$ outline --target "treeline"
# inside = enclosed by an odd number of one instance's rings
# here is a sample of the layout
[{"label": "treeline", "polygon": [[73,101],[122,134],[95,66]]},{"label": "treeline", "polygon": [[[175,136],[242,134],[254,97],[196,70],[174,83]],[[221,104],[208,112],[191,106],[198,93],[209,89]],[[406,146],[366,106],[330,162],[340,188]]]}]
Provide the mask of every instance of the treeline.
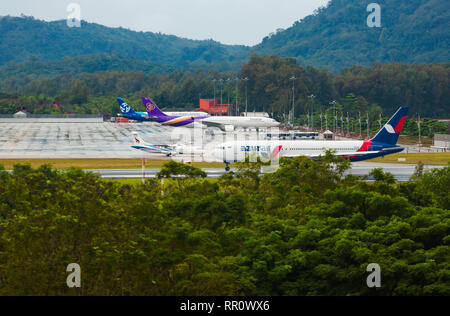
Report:
[{"label": "treeline", "polygon": [[[149,180],[147,184],[131,186],[103,180],[94,174],[75,169],[65,172],[57,171],[47,166],[34,170],[25,165],[16,165],[12,173],[0,170],[0,295],[191,295],[198,296],[221,295],[415,295],[450,295],[450,202],[448,194],[443,188],[450,186],[450,167],[425,173],[419,167],[413,180],[406,183],[396,184],[392,176],[377,170],[373,173],[376,183],[370,184],[352,177],[341,177],[348,166],[347,162],[328,156],[320,163],[301,158],[282,161],[280,170],[273,174],[260,176],[255,168],[242,165],[238,173],[225,175],[217,181],[205,180],[201,171],[171,163],[165,166],[158,176],[167,177],[184,173],[187,177],[170,179],[162,188],[159,180]],[[382,269],[382,288],[370,290],[366,285],[367,265],[378,262]],[[66,267],[72,263],[78,263],[82,268],[80,289],[68,289]]]},{"label": "treeline", "polygon": [[[12,113],[13,108],[21,106],[32,112],[38,111],[42,112],[54,110],[41,106],[46,102],[62,104],[61,111],[68,110],[78,113],[108,113],[113,116],[118,110],[114,97],[122,96],[137,107],[141,96],[151,96],[162,108],[197,108],[199,98],[213,98],[215,85],[218,102],[236,104],[236,77],[241,79],[249,78],[238,82],[238,106],[240,113],[244,110],[247,96],[250,111],[267,111],[280,120],[287,117],[292,106],[292,77],[295,76],[295,112],[296,116],[329,111],[335,112],[330,102],[335,100],[337,110],[346,116],[348,112],[354,118],[369,114],[371,121],[378,120],[380,114],[388,117],[400,106],[410,106],[410,115],[434,118],[450,117],[450,99],[449,64],[408,65],[395,63],[386,65],[376,64],[370,67],[355,67],[343,70],[339,75],[311,67],[301,67],[294,59],[271,56],[260,57],[254,53],[237,75],[232,73],[223,73],[213,70],[207,72],[199,71],[194,73],[176,71],[169,73],[147,73],[135,70],[71,74],[67,73],[37,78],[33,75],[5,77],[0,82],[0,92],[19,95],[20,98],[9,97],[0,100],[0,114]],[[112,62],[118,59],[103,57]],[[239,112],[234,105],[234,113]]]},{"label": "treeline", "polygon": [[95,55],[88,55],[72,57],[67,57],[57,61],[47,61],[41,60],[35,56],[30,56],[25,62],[9,62],[0,67],[0,80],[10,80],[14,86],[18,87],[23,86],[32,80],[63,74],[69,74],[74,75],[82,73],[92,73],[108,71],[121,71],[136,70],[148,73],[169,73],[175,71],[176,67],[163,65],[131,58],[126,58],[122,56],[113,54],[97,54]]},{"label": "treeline", "polygon": [[[377,119],[380,114],[390,115],[401,106],[408,106],[412,115],[419,113],[427,117],[450,117],[450,84],[449,80],[450,64],[436,64],[410,65],[394,63],[384,65],[380,64],[375,64],[369,67],[353,67],[349,69],[345,69],[338,75],[311,67],[300,67],[294,59],[287,58],[283,59],[275,56],[264,56],[252,55],[249,62],[241,69],[241,76],[249,78],[248,84],[249,98],[250,102],[260,107],[264,104],[270,112],[288,112],[292,105],[292,81],[289,79],[295,76],[296,102],[296,113],[302,114],[311,113],[314,107],[314,112],[332,110],[331,101],[336,100],[338,112],[346,115],[348,111],[353,117],[357,117],[359,112],[364,115],[368,112],[372,120]],[[241,95],[245,87],[241,84]],[[316,97],[312,99],[307,98],[312,95]]]}]

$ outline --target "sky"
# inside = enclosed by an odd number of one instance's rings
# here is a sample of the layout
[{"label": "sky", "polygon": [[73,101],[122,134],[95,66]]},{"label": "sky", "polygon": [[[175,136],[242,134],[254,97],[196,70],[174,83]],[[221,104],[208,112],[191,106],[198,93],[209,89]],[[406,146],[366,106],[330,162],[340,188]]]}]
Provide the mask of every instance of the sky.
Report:
[{"label": "sky", "polygon": [[67,6],[71,3],[79,3],[81,10],[81,19],[112,27],[122,27],[138,31],[148,31],[174,35],[191,39],[212,39],[227,44],[257,45],[266,36],[280,28],[288,28],[295,22],[313,13],[315,9],[327,4],[329,0],[70,0],[16,0],[12,1],[1,0],[0,15],[7,15],[18,16],[22,14],[48,21],[60,20],[68,18]]}]

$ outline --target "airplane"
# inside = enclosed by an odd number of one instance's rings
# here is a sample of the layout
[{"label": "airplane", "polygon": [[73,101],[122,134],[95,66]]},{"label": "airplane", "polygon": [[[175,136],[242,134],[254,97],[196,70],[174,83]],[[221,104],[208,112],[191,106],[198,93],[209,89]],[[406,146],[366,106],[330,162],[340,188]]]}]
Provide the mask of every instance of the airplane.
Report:
[{"label": "airplane", "polygon": [[119,104],[122,114],[118,114],[119,117],[124,117],[124,118],[136,121],[144,122],[148,122],[153,121],[153,120],[149,118],[147,114],[143,115],[142,113],[135,112],[123,99],[119,97],[117,100]]},{"label": "airplane", "polygon": [[170,116],[162,112],[153,101],[146,97],[143,97],[142,100],[148,113],[148,117],[156,119],[160,124],[178,127],[181,126],[191,127],[198,126],[203,128],[212,127],[216,127],[227,132],[232,132],[237,128],[265,128],[276,127],[280,125],[280,123],[273,119],[264,117],[252,117],[230,116],[207,116],[203,117],[181,116]]},{"label": "airplane", "polygon": [[229,163],[244,161],[247,157],[254,156],[272,160],[276,156],[288,158],[303,156],[313,159],[318,159],[325,154],[326,151],[331,150],[335,151],[335,156],[340,156],[353,162],[368,160],[396,153],[402,152],[404,148],[397,145],[398,139],[404,125],[408,111],[408,107],[401,107],[375,137],[367,141],[316,141],[274,140],[248,141],[236,141],[228,142],[216,147],[213,154],[218,161],[223,161],[226,165],[226,171],[230,170]]},{"label": "airplane", "polygon": [[204,155],[205,152],[201,149],[190,146],[178,145],[152,145],[145,142],[140,136],[138,132],[133,132],[132,135],[133,144],[131,147],[138,150],[153,154],[159,154],[164,155],[168,157],[173,157],[183,155]]},{"label": "airplane", "polygon": [[132,134],[133,144],[132,148],[143,151],[148,153],[157,154],[161,154],[165,155],[169,157],[176,154],[177,152],[175,147],[167,145],[151,145],[147,143],[141,138],[137,132],[133,132]]},{"label": "airplane", "polygon": [[196,120],[206,119],[208,116],[201,117],[187,116],[174,116],[168,115],[160,110],[149,98],[143,96],[142,101],[146,107],[148,117],[163,125],[166,125],[176,127],[186,126],[187,127],[194,127]]},{"label": "airplane", "polygon": [[[117,98],[120,108],[122,113],[117,116],[122,117],[132,120],[139,121],[155,121],[155,119],[149,117],[147,112],[136,112],[121,98]],[[208,116],[208,114],[203,112],[167,112],[164,114],[171,116],[178,116],[199,117],[204,117]]]}]

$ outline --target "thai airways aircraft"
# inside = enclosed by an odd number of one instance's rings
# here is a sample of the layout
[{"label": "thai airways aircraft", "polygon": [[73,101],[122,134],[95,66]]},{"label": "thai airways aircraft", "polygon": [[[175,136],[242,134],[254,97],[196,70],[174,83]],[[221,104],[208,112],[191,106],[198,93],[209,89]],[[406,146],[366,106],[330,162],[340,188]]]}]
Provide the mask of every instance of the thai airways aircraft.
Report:
[{"label": "thai airways aircraft", "polygon": [[300,141],[290,140],[234,141],[223,144],[215,148],[214,155],[219,161],[223,161],[226,165],[226,169],[228,172],[230,163],[242,161],[249,157],[260,157],[272,160],[275,156],[290,158],[301,156],[312,158],[318,158],[324,155],[327,150],[332,150],[336,152],[335,155],[340,156],[353,162],[367,160],[392,154],[401,152],[405,149],[397,145],[396,146],[408,112],[408,107],[401,107],[395,114],[373,139],[366,141]]},{"label": "thai airways aircraft", "polygon": [[273,119],[264,117],[252,117],[230,116],[214,116],[216,117],[209,116],[203,117],[181,116],[170,116],[162,112],[149,98],[143,97],[142,100],[146,108],[149,118],[155,118],[160,123],[164,125],[175,126],[175,127],[184,126],[188,127],[200,126],[204,128],[209,127],[218,127],[224,131],[231,132],[235,130],[235,128],[265,128],[276,127],[280,125],[280,123]]},{"label": "thai airways aircraft", "polygon": [[146,113],[145,114],[136,112],[121,98],[119,97],[117,100],[119,104],[122,114],[119,115],[119,116],[132,120],[144,122],[150,121],[154,120],[150,119]]},{"label": "thai airways aircraft", "polygon": [[[147,112],[136,112],[121,98],[117,98],[122,114],[119,114],[119,116],[127,118],[132,120],[139,121],[155,121],[154,117],[150,119]],[[177,116],[196,117],[207,117],[208,115],[207,113],[201,112],[166,112],[165,114],[169,116],[173,116],[179,117]]]}]

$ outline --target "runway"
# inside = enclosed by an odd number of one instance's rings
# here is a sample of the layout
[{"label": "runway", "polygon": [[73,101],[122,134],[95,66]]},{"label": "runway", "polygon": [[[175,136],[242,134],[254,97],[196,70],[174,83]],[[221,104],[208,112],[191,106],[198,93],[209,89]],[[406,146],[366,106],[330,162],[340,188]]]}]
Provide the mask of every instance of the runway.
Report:
[{"label": "runway", "polygon": [[[415,165],[405,165],[385,164],[365,162],[361,163],[356,163],[352,164],[352,168],[345,174],[350,174],[356,176],[367,176],[374,168],[382,168],[386,172],[392,173],[398,182],[402,182],[409,181],[415,170]],[[137,179],[142,178],[143,174],[141,169],[131,169],[127,170],[87,170],[96,173],[105,179]],[[208,174],[208,178],[214,179],[219,177],[226,173],[224,168],[218,168],[214,169],[202,169]],[[155,178],[160,169],[145,169],[145,178]],[[425,166],[424,170],[429,170],[435,168],[443,168],[443,166]]]}]

